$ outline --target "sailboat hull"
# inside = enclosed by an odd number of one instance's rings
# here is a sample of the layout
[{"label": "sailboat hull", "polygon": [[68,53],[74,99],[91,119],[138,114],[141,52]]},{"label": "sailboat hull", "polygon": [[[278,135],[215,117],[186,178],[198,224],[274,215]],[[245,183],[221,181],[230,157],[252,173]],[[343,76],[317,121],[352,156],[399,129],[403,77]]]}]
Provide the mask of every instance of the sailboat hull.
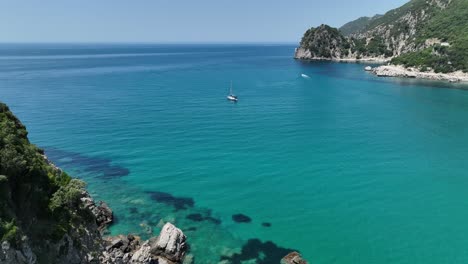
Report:
[{"label": "sailboat hull", "polygon": [[227,100],[235,102],[236,102],[239,100],[235,97],[231,96],[227,96]]}]

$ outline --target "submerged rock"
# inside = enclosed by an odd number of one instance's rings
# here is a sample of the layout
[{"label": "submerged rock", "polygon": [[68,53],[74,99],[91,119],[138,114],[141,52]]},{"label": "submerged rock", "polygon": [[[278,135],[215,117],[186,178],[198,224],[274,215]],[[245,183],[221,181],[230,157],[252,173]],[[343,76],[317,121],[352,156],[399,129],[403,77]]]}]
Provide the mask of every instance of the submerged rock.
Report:
[{"label": "submerged rock", "polygon": [[238,223],[250,223],[252,221],[251,218],[246,215],[242,214],[234,214],[236,215],[232,215],[233,222],[234,221]]}]

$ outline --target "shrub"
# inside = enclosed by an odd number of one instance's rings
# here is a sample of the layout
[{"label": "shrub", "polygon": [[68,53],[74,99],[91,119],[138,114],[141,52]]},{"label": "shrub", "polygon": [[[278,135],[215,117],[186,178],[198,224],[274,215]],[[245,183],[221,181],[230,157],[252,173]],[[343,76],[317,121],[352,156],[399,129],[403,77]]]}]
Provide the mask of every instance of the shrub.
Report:
[{"label": "shrub", "polygon": [[85,186],[86,186],[84,182],[80,180],[76,179],[71,179],[68,184],[60,187],[57,192],[54,193],[50,201],[49,206],[50,210],[53,212],[59,209],[66,208],[72,209],[77,207],[83,194]]},{"label": "shrub", "polygon": [[13,221],[9,222],[6,222],[0,223],[0,233],[1,241],[7,241],[11,243],[13,245],[15,245],[19,238],[18,232],[18,228]]}]

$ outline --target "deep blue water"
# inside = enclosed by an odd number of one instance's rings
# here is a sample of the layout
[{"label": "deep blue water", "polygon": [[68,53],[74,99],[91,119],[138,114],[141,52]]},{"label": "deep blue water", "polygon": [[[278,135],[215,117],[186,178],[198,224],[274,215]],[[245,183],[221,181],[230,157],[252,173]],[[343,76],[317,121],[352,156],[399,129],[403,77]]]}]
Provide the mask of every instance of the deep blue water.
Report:
[{"label": "deep blue water", "polygon": [[[114,210],[117,220],[110,230],[114,234],[131,232],[147,237],[158,232],[164,221],[172,221],[187,234],[196,263],[218,263],[221,259],[230,264],[256,257],[256,263],[278,263],[280,257],[291,250],[298,250],[312,263],[402,263],[413,264],[468,263],[468,257],[468,140],[468,93],[463,85],[396,79],[380,79],[363,71],[364,64],[309,63],[292,60],[294,45],[202,45],[6,44],[0,46],[0,100],[8,104],[28,128],[31,141],[45,149],[50,158],[71,174],[86,180],[93,195],[108,202]],[[225,101],[231,79],[240,101],[236,105]],[[252,221],[245,223],[232,221],[235,214],[246,215]]]}]

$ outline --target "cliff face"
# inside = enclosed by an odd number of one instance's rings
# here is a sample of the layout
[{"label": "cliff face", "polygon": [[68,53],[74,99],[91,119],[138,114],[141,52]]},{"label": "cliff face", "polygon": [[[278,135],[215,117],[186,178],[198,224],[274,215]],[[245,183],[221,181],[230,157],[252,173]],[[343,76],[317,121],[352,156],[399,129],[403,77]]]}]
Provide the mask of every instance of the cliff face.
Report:
[{"label": "cliff face", "polygon": [[97,263],[181,263],[187,249],[183,232],[169,223],[164,226],[159,236],[145,242],[131,235],[127,237],[103,239],[101,233],[112,220],[113,216],[111,209],[103,202],[96,203],[85,189],[85,182],[72,178],[48,160],[41,150],[29,142],[25,126],[14,116],[6,105],[0,102],[0,259],[0,263],[7,264],[61,263],[66,264]]},{"label": "cliff face", "polygon": [[418,34],[421,34],[423,29],[430,20],[432,18],[445,9],[450,4],[451,0],[433,0],[429,1],[423,0],[413,0],[401,7],[390,11],[383,16],[372,21],[366,26],[350,34],[349,37],[358,40],[365,39],[367,45],[369,40],[378,38],[385,49],[392,57],[400,55],[404,53],[416,51],[425,47],[425,44],[416,40]]},{"label": "cliff face", "polygon": [[3,247],[0,253],[0,263],[47,263],[73,263],[90,262],[93,258],[97,258],[102,250],[103,246],[95,217],[91,211],[86,208],[80,199],[89,196],[84,189],[84,183],[72,178],[49,162],[41,150],[29,142],[26,129],[18,119],[11,113],[6,105],[0,103],[0,176],[0,239]]},{"label": "cliff face", "polygon": [[[391,60],[395,64],[402,64],[406,66],[413,66],[433,68],[437,72],[449,72],[459,70],[468,71],[468,46],[467,42],[468,37],[466,33],[468,29],[468,0],[412,0],[401,7],[390,11],[383,16],[378,15],[371,18],[365,17],[346,24],[338,30],[324,25],[317,28],[311,28],[304,35],[295,55],[297,59],[357,60],[364,59]],[[316,52],[318,51],[331,51],[329,52]]]}]

